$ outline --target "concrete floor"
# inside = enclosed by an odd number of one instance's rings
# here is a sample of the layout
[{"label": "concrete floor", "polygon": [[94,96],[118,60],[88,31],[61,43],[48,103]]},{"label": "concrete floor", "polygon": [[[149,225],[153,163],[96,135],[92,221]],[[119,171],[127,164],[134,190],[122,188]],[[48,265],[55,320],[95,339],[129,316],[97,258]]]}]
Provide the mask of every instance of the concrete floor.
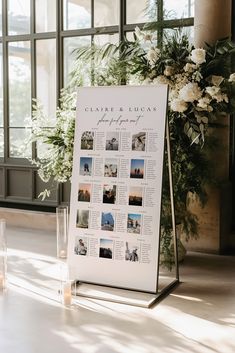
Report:
[{"label": "concrete floor", "polygon": [[32,232],[28,230],[8,229],[9,266],[8,273],[9,280],[8,289],[5,293],[0,294],[0,353],[7,353],[151,353],[216,353],[235,353],[235,257],[208,255],[197,253],[189,253],[180,269],[182,283],[162,302],[150,309],[146,309],[90,299],[79,298],[76,305],[71,308],[64,307],[57,301],[58,297],[56,290],[58,283],[56,276],[58,265],[55,255],[55,234],[50,234],[38,231]]}]

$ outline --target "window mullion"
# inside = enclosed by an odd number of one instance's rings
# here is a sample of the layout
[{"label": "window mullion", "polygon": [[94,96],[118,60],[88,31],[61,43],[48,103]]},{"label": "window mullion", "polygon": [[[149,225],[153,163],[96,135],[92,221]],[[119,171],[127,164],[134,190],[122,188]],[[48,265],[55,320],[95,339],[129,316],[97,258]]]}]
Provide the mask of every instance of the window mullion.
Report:
[{"label": "window mullion", "polygon": [[63,39],[61,35],[61,33],[63,29],[63,1],[61,0],[57,0],[56,3],[56,94],[57,98],[56,103],[58,107],[59,104],[60,92],[63,86]]},{"label": "window mullion", "polygon": [[157,34],[157,37],[158,45],[162,46],[163,38],[163,19],[164,7],[163,0],[158,0],[157,5],[157,19],[159,26]]},{"label": "window mullion", "polygon": [[126,1],[124,0],[119,0],[119,41],[122,41],[124,38],[124,26],[126,23]]},{"label": "window mullion", "polygon": [[9,154],[9,97],[8,76],[8,45],[5,38],[6,38],[7,34],[7,0],[3,0],[2,3],[3,6],[2,11],[2,33],[3,55],[3,104],[4,126],[4,162],[6,162],[8,158]]}]

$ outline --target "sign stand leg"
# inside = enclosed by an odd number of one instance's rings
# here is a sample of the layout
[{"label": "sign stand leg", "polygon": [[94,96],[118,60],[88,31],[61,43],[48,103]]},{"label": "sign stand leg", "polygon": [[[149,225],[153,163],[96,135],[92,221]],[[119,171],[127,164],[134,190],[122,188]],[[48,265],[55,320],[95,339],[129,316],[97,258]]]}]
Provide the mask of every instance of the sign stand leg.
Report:
[{"label": "sign stand leg", "polygon": [[171,151],[170,146],[170,142],[169,123],[167,118],[166,129],[167,151],[168,159],[168,165],[169,179],[170,195],[171,205],[172,225],[173,234],[174,246],[174,251],[176,276],[176,280],[180,281],[179,280],[179,274],[178,255],[178,246],[177,241],[176,226],[175,217],[174,198],[173,185],[172,170]]}]

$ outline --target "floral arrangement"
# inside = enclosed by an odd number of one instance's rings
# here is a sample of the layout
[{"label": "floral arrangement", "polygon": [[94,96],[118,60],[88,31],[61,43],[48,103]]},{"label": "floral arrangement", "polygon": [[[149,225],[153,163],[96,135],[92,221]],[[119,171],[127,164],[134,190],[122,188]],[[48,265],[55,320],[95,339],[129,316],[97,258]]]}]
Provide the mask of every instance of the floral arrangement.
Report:
[{"label": "floral arrangement", "polygon": [[[117,46],[110,44],[100,48],[94,47],[77,50],[77,61],[71,79],[71,85],[61,93],[61,106],[57,110],[56,125],[52,128],[48,128],[40,106],[34,104],[33,131],[33,140],[43,142],[48,147],[42,159],[33,162],[38,166],[39,174],[44,181],[51,179],[63,183],[70,179],[72,171],[72,164],[75,117],[75,101],[76,93],[69,93],[76,90],[75,85],[82,81],[80,68],[83,67],[82,75],[88,74],[92,79],[93,85],[137,84],[156,84],[163,83],[169,85],[169,104],[168,115],[170,126],[172,157],[172,165],[177,223],[181,223],[185,234],[197,236],[197,217],[188,208],[189,195],[195,194],[203,205],[206,201],[206,183],[213,183],[212,162],[208,157],[208,150],[214,144],[213,137],[208,132],[208,127],[212,126],[219,121],[221,115],[235,112],[235,75],[231,68],[231,59],[235,51],[235,46],[227,39],[219,41],[214,46],[206,45],[205,49],[193,47],[186,36],[178,32],[166,39],[161,47],[157,46],[155,33],[136,28],[133,41],[124,40]],[[169,188],[166,172],[163,187],[163,210],[162,223],[163,231],[162,244],[163,252],[169,253],[171,241],[171,222]],[[50,190],[46,190],[40,195],[44,198],[49,195]],[[94,66],[90,66],[91,58]]]},{"label": "floral arrangement", "polygon": [[184,126],[184,130],[192,143],[201,144],[205,143],[205,134],[209,124],[213,124],[218,118],[219,113],[232,113],[235,109],[235,73],[231,73],[231,59],[235,51],[235,47],[233,43],[226,39],[217,42],[214,46],[206,45],[206,49],[200,48],[195,48],[190,44],[186,35],[180,35],[177,31],[171,38],[169,36],[161,48],[157,46],[154,33],[142,31],[138,28],[135,29],[135,42],[125,42],[120,49],[122,52],[122,58],[127,73],[137,75],[140,83],[145,84],[156,84],[163,83],[169,85],[169,113],[172,118],[180,118],[185,122]]},{"label": "floral arrangement", "polygon": [[[32,163],[38,167],[38,173],[41,179],[46,183],[52,179],[52,186],[54,181],[57,188],[57,183],[63,183],[70,180],[72,174],[73,150],[75,128],[76,104],[76,93],[70,93],[65,90],[61,92],[61,106],[56,109],[56,121],[55,126],[52,127],[50,122],[43,112],[43,108],[36,100],[33,106],[32,135],[29,142],[35,141],[40,145],[44,145],[43,157],[37,160],[33,160]],[[46,189],[37,197],[42,197],[42,200],[50,196],[51,189]]]}]

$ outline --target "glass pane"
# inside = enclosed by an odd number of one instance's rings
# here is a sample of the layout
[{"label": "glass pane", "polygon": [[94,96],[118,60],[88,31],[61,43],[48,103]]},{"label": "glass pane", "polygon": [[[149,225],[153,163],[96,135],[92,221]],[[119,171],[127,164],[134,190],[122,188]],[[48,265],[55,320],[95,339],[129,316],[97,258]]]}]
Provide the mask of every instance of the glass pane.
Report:
[{"label": "glass pane", "polygon": [[3,63],[2,58],[3,60],[2,53],[2,43],[0,43],[0,127],[3,127],[3,69],[2,65]]},{"label": "glass pane", "polygon": [[[194,40],[194,28],[193,26],[190,26],[186,27],[182,27],[182,34],[186,34],[188,38],[190,43],[193,44]],[[173,35],[176,29],[178,31],[178,28],[176,28],[174,29],[164,29],[163,34],[164,32],[164,36],[163,38],[166,42],[168,37]]]},{"label": "glass pane", "polygon": [[28,141],[30,134],[30,129],[19,129],[11,128],[9,132],[10,142],[10,157],[21,158],[30,158],[31,156],[31,146],[28,142]]},{"label": "glass pane", "polygon": [[[114,80],[117,79],[112,76],[107,75],[106,68],[107,70],[107,61],[105,58],[104,60],[94,67],[94,72],[96,79],[96,84],[101,85],[103,85],[114,84]],[[113,34],[115,35],[100,35],[94,36],[94,44],[98,46],[102,46],[106,44],[107,43],[117,44],[119,40],[119,38],[118,34]],[[119,54],[117,53],[114,55],[116,56]],[[104,77],[105,79],[101,78]]]},{"label": "glass pane", "polygon": [[30,0],[8,0],[8,33],[12,35],[22,34],[26,34],[30,32]]},{"label": "glass pane", "polygon": [[9,119],[9,125],[12,127],[21,127],[28,126],[31,119],[31,76],[30,53],[30,44],[27,40],[23,42],[17,42],[9,43],[9,110],[10,114]]},{"label": "glass pane", "polygon": [[40,141],[36,143],[37,145],[37,157],[40,159],[45,158],[46,153],[48,152],[48,145]]},{"label": "glass pane", "polygon": [[55,31],[56,29],[56,0],[36,0],[36,32],[44,32]]},{"label": "glass pane", "polygon": [[[70,74],[72,72],[71,71],[75,70],[75,68],[76,52],[73,51],[77,49],[85,46],[89,46],[91,42],[91,37],[89,36],[85,36],[87,37],[77,37],[65,38],[64,41],[64,86],[66,87],[71,79],[74,79],[74,75],[72,78]],[[85,68],[83,64],[82,68],[77,62],[76,69],[80,71],[81,75],[84,79],[83,85],[89,85],[90,81],[89,77],[87,77],[86,73],[86,69],[90,68],[90,63],[88,62]]]},{"label": "glass pane", "polygon": [[56,39],[47,39],[45,40],[38,40],[36,43],[36,58],[37,68],[36,72],[37,76],[36,80],[37,84],[37,98],[43,106],[43,110],[50,122],[53,125],[55,121],[56,103]]},{"label": "glass pane", "polygon": [[0,128],[0,157],[3,157],[4,155],[4,132],[2,128]]},{"label": "glass pane", "polygon": [[0,36],[2,36],[2,0],[0,0]]},{"label": "glass pane", "polygon": [[64,0],[64,29],[73,29],[86,28],[90,28],[91,26],[91,0]]},{"label": "glass pane", "polygon": [[164,0],[164,18],[171,19],[173,19],[178,18],[176,19],[192,17],[194,16],[194,0],[183,0],[179,1],[171,0]]},{"label": "glass pane", "polygon": [[105,35],[98,35],[94,36],[94,43],[98,46],[102,46],[106,44],[107,43],[117,44],[119,40],[119,35],[117,34],[110,34]]},{"label": "glass pane", "polygon": [[190,43],[193,44],[194,42],[194,26],[190,26],[188,27],[184,27],[183,29],[183,33],[185,33],[189,39]]},{"label": "glass pane", "polygon": [[97,27],[113,25],[117,25],[119,21],[119,0],[94,0],[94,26]]},{"label": "glass pane", "polygon": [[134,23],[138,23],[147,22],[151,20],[156,21],[157,16],[156,11],[157,7],[156,2],[155,0],[151,0],[147,2],[146,0],[137,0],[139,1],[133,0],[126,0],[126,8],[127,24]]}]

